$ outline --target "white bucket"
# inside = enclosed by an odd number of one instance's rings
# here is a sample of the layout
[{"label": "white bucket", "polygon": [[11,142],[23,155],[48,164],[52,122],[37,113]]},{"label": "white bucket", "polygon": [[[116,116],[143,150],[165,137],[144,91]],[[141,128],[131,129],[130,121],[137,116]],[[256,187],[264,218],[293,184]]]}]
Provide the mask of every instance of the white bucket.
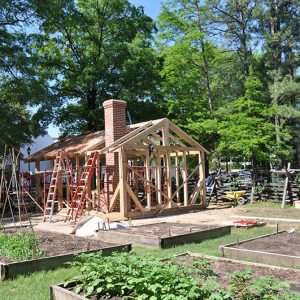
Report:
[{"label": "white bucket", "polygon": [[300,209],[300,201],[294,201],[294,204],[295,208]]}]

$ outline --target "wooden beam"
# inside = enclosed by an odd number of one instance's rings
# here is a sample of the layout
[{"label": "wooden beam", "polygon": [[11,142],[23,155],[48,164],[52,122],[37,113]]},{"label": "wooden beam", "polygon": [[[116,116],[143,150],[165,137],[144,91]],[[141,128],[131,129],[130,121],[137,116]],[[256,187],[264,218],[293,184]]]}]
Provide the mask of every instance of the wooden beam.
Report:
[{"label": "wooden beam", "polygon": [[[151,181],[150,174],[150,161],[149,152],[147,152],[146,155],[145,163],[146,179],[147,181]],[[151,209],[151,191],[150,186],[148,183],[146,186],[146,193],[147,205],[148,209]]]},{"label": "wooden beam", "polygon": [[184,206],[188,206],[188,188],[187,171],[187,164],[186,153],[184,150],[183,155],[183,168],[182,172],[183,184],[184,191],[183,189],[184,202]]},{"label": "wooden beam", "polygon": [[170,130],[171,130],[177,134],[178,136],[182,138],[191,145],[195,147],[199,148],[203,151],[209,154],[209,151],[207,150],[197,142],[191,137],[187,134],[181,129],[174,124],[172,122],[168,121],[169,122],[169,126]]},{"label": "wooden beam", "polygon": [[179,192],[179,190],[183,187],[186,182],[188,183],[189,180],[192,176],[197,170],[199,168],[200,164],[198,164],[192,171],[188,176],[186,180],[183,180],[183,183],[178,187],[177,187],[176,191],[172,194],[172,198],[174,197],[177,192]]},{"label": "wooden beam", "polygon": [[160,152],[158,149],[156,156],[156,184],[158,188],[157,193],[157,199],[158,205],[161,205],[162,203],[162,195],[160,191],[161,187],[161,163]]},{"label": "wooden beam", "polygon": [[163,141],[162,137],[157,134],[158,133],[152,132],[151,135],[161,142]]},{"label": "wooden beam", "polygon": [[[178,154],[175,158],[175,172],[176,188],[180,187],[179,186],[179,161]],[[179,189],[176,193],[177,204],[178,203],[180,203],[180,198]]]},{"label": "wooden beam", "polygon": [[[121,147],[124,146],[126,146],[126,144],[134,143],[139,140],[148,135],[153,131],[157,130],[158,129],[165,124],[165,123],[167,119],[163,119],[163,120],[154,125],[151,126],[141,132],[137,133],[136,133],[131,137],[129,138],[127,137],[125,141],[120,144],[119,144],[114,147],[115,146],[111,146],[109,147],[109,151],[115,151]],[[127,135],[124,137],[129,136]]]},{"label": "wooden beam", "polygon": [[168,201],[172,201],[168,196],[168,195],[164,193],[161,189],[154,185],[153,184],[151,181],[147,181],[143,176],[137,173],[134,169],[129,166],[128,167],[132,172],[136,173],[137,176],[147,183],[156,190],[160,191],[160,192],[164,197],[168,199]]},{"label": "wooden beam", "polygon": [[190,197],[189,205],[194,205],[200,192],[203,187],[203,183],[205,182],[203,179],[199,178],[197,183]]},{"label": "wooden beam", "polygon": [[[199,172],[199,179],[200,177],[202,181],[205,182],[205,155],[204,151],[200,151],[202,152],[199,152],[199,161],[200,165]],[[203,185],[201,190],[200,193],[201,198],[201,202],[203,207],[207,207],[206,194],[206,190],[205,185]]]},{"label": "wooden beam", "polygon": [[112,210],[115,204],[117,199],[120,194],[120,181],[117,186],[111,199],[110,198],[109,207],[109,213]]},{"label": "wooden beam", "polygon": [[129,195],[134,202],[141,211],[143,212],[145,211],[139,200],[135,194],[132,190],[128,183],[126,181],[126,189],[129,194]]},{"label": "wooden beam", "polygon": [[185,144],[178,140],[175,136],[170,133],[169,132],[169,137],[177,144],[183,147],[187,147]]},{"label": "wooden beam", "polygon": [[119,173],[120,193],[120,211],[123,215],[125,218],[128,211],[127,197],[126,184],[126,170],[127,162],[126,155],[124,151],[123,147],[121,147],[118,152],[119,158]]}]

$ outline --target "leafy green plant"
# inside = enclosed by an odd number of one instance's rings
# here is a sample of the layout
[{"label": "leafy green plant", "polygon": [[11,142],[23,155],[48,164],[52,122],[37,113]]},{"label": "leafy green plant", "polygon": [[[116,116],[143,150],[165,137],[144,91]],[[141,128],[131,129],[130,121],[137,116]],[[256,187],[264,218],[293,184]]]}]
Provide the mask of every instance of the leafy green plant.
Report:
[{"label": "leafy green plant", "polygon": [[96,293],[108,298],[115,296],[119,296],[126,299],[205,299],[211,292],[199,284],[199,280],[190,275],[189,269],[184,269],[179,266],[172,263],[165,263],[157,259],[140,257],[132,253],[124,253],[120,254],[115,254],[111,257],[103,257],[92,254],[86,255],[81,255],[78,257],[79,261],[71,264],[76,266],[80,266],[80,274],[71,280],[76,282],[75,293],[83,293],[87,298]]},{"label": "leafy green plant", "polygon": [[204,258],[200,258],[192,262],[192,267],[193,265],[192,272],[194,273],[206,280],[209,278],[214,278],[219,276],[211,270],[210,267],[212,263],[213,262]]},{"label": "leafy green plant", "polygon": [[[34,233],[24,233],[20,232],[15,234],[0,234],[0,255],[8,258],[14,260],[18,261],[27,260],[32,258],[32,248],[38,245],[38,241]],[[37,248],[37,256],[39,257],[43,256],[43,253]]]},{"label": "leafy green plant", "polygon": [[280,300],[287,299],[294,300],[299,299],[299,295],[291,292],[288,284],[268,277],[257,280],[252,280],[252,271],[248,269],[228,275],[231,279],[227,288],[220,288],[218,283],[211,279],[218,277],[210,268],[212,261],[201,258],[190,261],[178,260],[178,257],[173,257],[167,261],[163,261],[147,256],[148,257],[139,256],[134,253],[116,253],[109,257],[103,257],[96,254],[83,254],[78,256],[78,261],[70,264],[80,269],[79,274],[66,283],[65,286],[71,283],[75,283],[74,291],[87,297],[105,298],[120,297],[123,299],[148,299],[152,300],[169,299],[196,300],[200,299],[219,300],[257,300],[261,299],[270,300]]}]

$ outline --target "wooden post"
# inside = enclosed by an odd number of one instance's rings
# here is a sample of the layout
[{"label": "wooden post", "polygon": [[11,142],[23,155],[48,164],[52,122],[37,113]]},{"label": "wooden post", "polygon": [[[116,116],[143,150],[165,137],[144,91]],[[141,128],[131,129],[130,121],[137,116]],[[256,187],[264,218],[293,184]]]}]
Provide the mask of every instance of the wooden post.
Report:
[{"label": "wooden post", "polygon": [[159,190],[158,192],[157,190],[157,202],[159,206],[162,204],[162,197],[161,192],[160,192],[162,187],[161,186],[161,163],[160,152],[161,151],[157,150],[156,159],[156,178],[156,184]]},{"label": "wooden post", "polygon": [[184,184],[183,186],[184,202],[184,206],[188,206],[188,190],[187,173],[187,164],[186,151],[183,151],[183,155],[182,157],[183,161],[182,172],[182,176]]},{"label": "wooden post", "polygon": [[[172,183],[171,170],[171,166],[170,151],[167,151],[166,156],[166,164],[165,162],[166,167],[166,171],[167,193],[168,197],[172,200]],[[163,127],[162,133],[163,145],[165,146],[169,146],[169,123],[170,122],[166,121]],[[169,207],[172,207],[172,201],[169,202]]]},{"label": "wooden post", "polygon": [[36,175],[35,176],[36,192],[36,200],[40,205],[41,203],[41,192],[40,179],[40,175],[38,173],[40,170],[40,162],[39,160],[35,162],[35,171]]},{"label": "wooden post", "polygon": [[[179,167],[178,158],[178,154],[176,151],[175,164],[175,171],[176,173],[175,172],[176,179],[175,177],[176,181],[176,189],[178,188],[180,183],[179,182]],[[180,203],[180,198],[179,189],[176,193],[177,204],[178,203]]]},{"label": "wooden post", "polygon": [[123,216],[126,217],[128,210],[127,197],[126,178],[126,166],[127,164],[126,155],[124,151],[123,147],[121,147],[118,152],[119,156],[119,173],[120,193],[120,211]]},{"label": "wooden post", "polygon": [[[150,152],[146,151],[146,157],[144,165],[145,167],[146,179],[148,182],[151,181],[150,174],[150,160],[149,153]],[[147,183],[146,187],[146,191],[147,207],[150,211],[151,207],[151,192],[150,185]]]},{"label": "wooden post", "polygon": [[[199,163],[201,163],[199,169],[199,177],[200,177],[202,182],[204,181],[205,183],[205,156],[204,151],[200,151],[198,156],[199,158]],[[205,184],[203,184],[201,188],[200,195],[201,199],[201,203],[203,207],[207,207],[206,194]]]},{"label": "wooden post", "polygon": [[287,174],[286,177],[284,187],[283,195],[282,199],[282,203],[281,207],[284,208],[285,206],[287,193],[289,178]]}]

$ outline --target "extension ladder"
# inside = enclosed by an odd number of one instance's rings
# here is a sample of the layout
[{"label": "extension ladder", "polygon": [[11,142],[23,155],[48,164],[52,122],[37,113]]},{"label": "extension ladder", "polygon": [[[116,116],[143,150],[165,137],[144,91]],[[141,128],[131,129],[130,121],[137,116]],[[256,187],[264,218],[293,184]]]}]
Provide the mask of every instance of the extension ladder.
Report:
[{"label": "extension ladder", "polygon": [[97,158],[97,153],[91,153],[88,157],[87,164],[86,162],[85,168],[81,176],[77,186],[74,194],[73,195],[71,203],[68,209],[67,214],[65,221],[66,222],[67,220],[76,222],[78,217],[82,215],[85,206],[86,200],[86,195],[88,191],[88,187],[90,186],[90,182],[92,177],[96,162]]}]

